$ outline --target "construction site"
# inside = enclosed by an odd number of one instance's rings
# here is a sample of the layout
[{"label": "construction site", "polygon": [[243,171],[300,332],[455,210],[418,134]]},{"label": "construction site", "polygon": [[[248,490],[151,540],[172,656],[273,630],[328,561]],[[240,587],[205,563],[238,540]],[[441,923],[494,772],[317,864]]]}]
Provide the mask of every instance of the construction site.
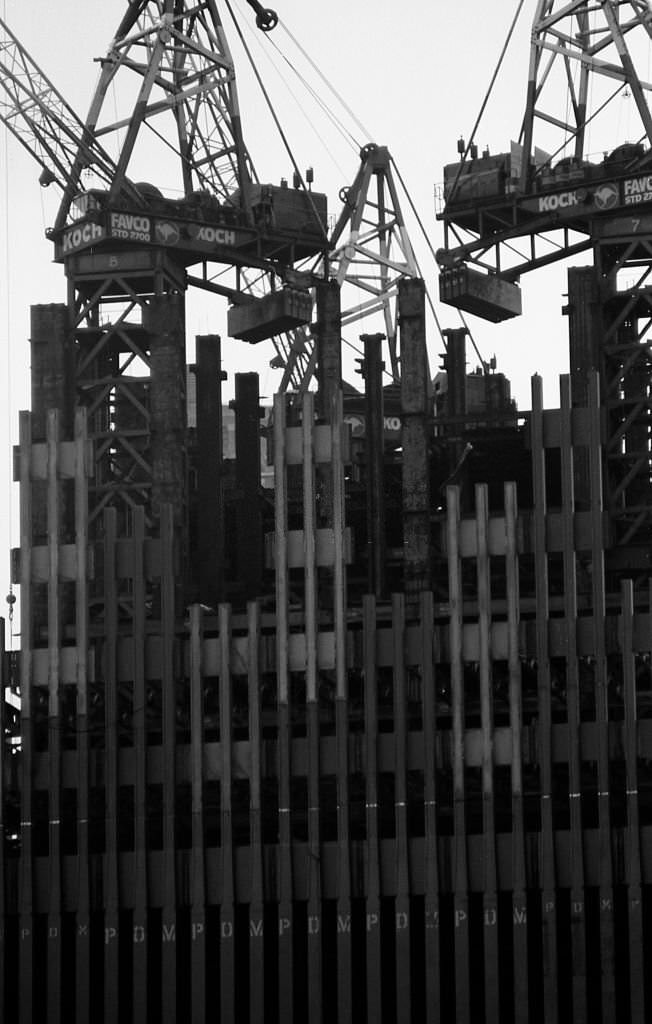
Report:
[{"label": "construction site", "polygon": [[[652,118],[649,107],[652,10],[647,0],[533,0],[516,4],[507,43],[520,16],[532,24],[523,120],[482,150],[476,130],[452,143],[434,208],[418,214],[438,271],[426,279],[403,213],[409,203],[388,140],[364,140],[347,186],[334,198],[288,153],[289,176],[272,185],[253,168],[229,39],[251,30],[270,46],[284,13],[250,0],[235,15],[229,0],[115,0],[117,24],[84,118],[74,111],[4,20],[0,20],[0,120],[33,161],[41,185],[57,192],[57,216],[46,232],[61,279],[61,302],[30,302],[30,409],[21,413],[12,471],[19,493],[19,545],[12,550],[7,618],[20,643],[0,649],[0,1022],[31,1024],[647,1024],[652,1016],[652,726]],[[528,409],[476,342],[484,322],[506,326],[524,313],[522,279],[563,262],[566,290],[545,300],[563,309],[567,360],[550,407],[538,372],[532,376]],[[224,397],[225,345],[256,346],[277,374],[268,400],[256,372],[235,372],[233,399]],[[226,309],[226,330],[188,336],[187,304],[196,292]],[[138,181],[139,151],[161,141],[166,155]],[[611,107],[625,96],[634,114],[624,138]],[[348,337],[360,347],[355,380],[342,367]],[[162,185],[169,166],[179,175],[174,195]],[[604,120],[604,146],[588,141]]]}]

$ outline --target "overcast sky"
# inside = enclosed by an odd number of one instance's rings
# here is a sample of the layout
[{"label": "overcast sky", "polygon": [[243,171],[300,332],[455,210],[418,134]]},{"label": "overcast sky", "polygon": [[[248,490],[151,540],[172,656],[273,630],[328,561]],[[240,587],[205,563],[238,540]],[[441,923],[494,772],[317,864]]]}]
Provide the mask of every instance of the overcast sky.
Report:
[{"label": "overcast sky", "polygon": [[[364,134],[349,118],[347,124],[362,144],[371,141],[388,146],[409,189],[434,249],[442,245],[441,225],[435,220],[434,185],[442,180],[442,165],[456,159],[456,139],[469,136],[518,3],[487,4],[485,0],[328,0],[327,4],[298,0],[269,0],[283,22],[342,96],[366,130]],[[63,268],[52,263],[52,250],[43,233],[53,220],[57,198],[38,186],[39,167],[5,131],[1,148],[3,245],[0,249],[0,327],[3,351],[2,402],[5,410],[0,423],[0,472],[9,485],[11,440],[15,440],[19,409],[28,407],[27,366],[30,304],[66,300]],[[126,7],[126,0],[80,3],[76,0],[1,0],[3,18],[75,110],[85,117],[99,70],[94,60],[104,54]],[[558,267],[523,281],[524,317],[507,325],[492,325],[471,319],[474,336],[485,359],[497,354],[498,368],[510,377],[520,408],[529,408],[529,377],[536,371],[544,376],[548,404],[557,404],[557,375],[567,369],[566,321],[560,316],[566,272]],[[234,0],[265,82],[278,99],[278,112],[300,166],[315,168],[315,188],[328,193],[331,215],[339,212],[338,191],[353,180],[358,164],[356,150],[332,131],[327,118],[304,97],[289,71],[285,75],[300,105],[290,97],[265,56],[271,42],[253,29],[254,14],[243,0]],[[524,107],[530,25],[536,2],[529,0],[507,54],[504,67],[477,136],[478,146],[500,152],[518,135]],[[218,1],[236,60],[244,134],[261,179],[277,182],[292,171],[283,149],[271,142],[262,101],[237,44],[226,8]],[[231,388],[237,370],[260,369],[262,394],[272,396],[279,378],[266,368],[273,353],[231,342],[223,348]],[[211,306],[189,304],[188,336],[221,330],[226,310],[216,298]],[[410,230],[432,296],[437,299],[435,268],[424,242],[412,223]],[[0,526],[0,552],[17,543],[17,516],[10,527],[6,508]],[[281,25],[273,32],[274,43],[293,62],[298,53]],[[442,326],[460,326],[455,310],[436,304]],[[432,366],[436,370],[441,343],[433,330],[428,340]],[[336,101],[321,87],[326,101],[337,109]]]}]

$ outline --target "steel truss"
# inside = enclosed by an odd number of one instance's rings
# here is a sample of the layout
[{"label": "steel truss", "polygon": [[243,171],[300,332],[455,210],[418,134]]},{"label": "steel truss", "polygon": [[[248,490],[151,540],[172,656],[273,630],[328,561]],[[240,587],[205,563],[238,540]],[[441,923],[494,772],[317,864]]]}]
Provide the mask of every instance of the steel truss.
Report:
[{"label": "steel truss", "polygon": [[[552,161],[568,155],[580,160],[589,156],[589,140],[607,124],[605,142],[614,131],[608,127],[614,100],[629,89],[639,118],[635,141],[643,139],[652,144],[652,119],[649,112],[648,99],[652,84],[647,81],[647,58],[652,30],[652,13],[646,0],[539,0],[533,22],[526,106],[521,136],[524,150],[521,179],[522,190],[527,189],[532,166],[540,177]],[[535,147],[540,147],[550,156],[538,157]],[[563,115],[566,97],[569,102]]]},{"label": "steel truss", "polygon": [[[369,144],[362,149],[360,166],[352,185],[340,193],[343,209],[330,237],[329,276],[339,284],[342,294],[342,327],[351,326],[368,317],[379,317],[386,337],[391,373],[395,380],[400,379],[400,355],[397,337],[397,305],[398,285],[401,280],[419,277],[419,271],[405,221],[390,153],[386,147]],[[279,347],[281,358],[285,366],[281,389],[306,390],[315,371],[316,353],[312,330],[305,328],[291,333]]]},{"label": "steel truss", "polygon": [[602,402],[606,412],[606,434],[604,449],[607,507],[614,532],[614,545],[637,550],[636,567],[649,564],[648,550],[652,536],[652,281],[652,238],[627,237],[624,224],[620,236],[601,241],[596,245],[595,256],[602,327],[600,342],[601,356]]}]

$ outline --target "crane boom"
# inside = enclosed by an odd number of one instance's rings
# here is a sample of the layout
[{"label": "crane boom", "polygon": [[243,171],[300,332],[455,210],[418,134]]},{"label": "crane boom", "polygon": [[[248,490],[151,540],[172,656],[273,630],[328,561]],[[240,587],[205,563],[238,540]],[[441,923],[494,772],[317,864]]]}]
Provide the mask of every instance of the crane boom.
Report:
[{"label": "crane boom", "polygon": [[57,183],[64,193],[74,191],[78,186],[78,175],[72,174],[75,166],[92,172],[98,184],[108,187],[114,179],[116,170],[114,162],[98,141],[86,131],[84,123],[38,66],[4,21],[0,20],[0,118],[17,139],[35,158],[42,168],[42,185]]},{"label": "crane boom", "polygon": [[[215,0],[195,4],[172,0],[137,0],[130,2],[100,63],[100,77],[85,121],[72,110],[6,26],[0,80],[8,100],[0,114],[44,169],[41,180],[58,182],[64,194],[51,235],[57,260],[70,268],[101,265],[147,248],[183,268],[186,283],[226,297],[233,303],[227,324],[230,335],[253,343],[270,337],[277,353],[274,363],[284,370],[281,386],[302,393],[308,386],[316,365],[310,287],[328,273],[343,287],[355,290],[355,301],[343,311],[345,325],[376,313],[382,315],[393,377],[399,378],[396,318],[397,283],[401,278],[418,274],[386,148],[370,145],[361,150],[361,167],[351,188],[342,191],[343,209],[329,240],[326,231],[326,197],[317,192],[260,184],[243,139],[233,60]],[[249,0],[260,29],[268,33],[278,21],[275,12]],[[237,270],[234,285],[223,280],[224,264]]]},{"label": "crane boom", "polygon": [[[142,0],[130,4],[101,63],[101,75],[86,120],[78,116],[5,23],[0,19],[0,119],[42,167],[42,184],[57,183],[64,193],[55,227],[61,230],[69,218],[72,199],[81,189],[81,172],[92,172],[86,184],[110,190],[111,200],[123,197],[140,206],[147,203],[129,177],[142,128],[150,129],[149,142],[156,137],[175,155],[179,179],[174,187],[185,196],[204,189],[219,200],[234,202],[251,215],[251,185],[257,179],[243,139],[234,67],[224,29],[214,0],[193,7],[170,0]],[[106,94],[127,71],[138,78],[138,97],[125,114],[107,116]],[[276,14],[261,7],[257,15],[266,31]],[[170,132],[167,123],[170,113],[176,127]],[[108,148],[118,153],[115,159],[108,155]]]}]

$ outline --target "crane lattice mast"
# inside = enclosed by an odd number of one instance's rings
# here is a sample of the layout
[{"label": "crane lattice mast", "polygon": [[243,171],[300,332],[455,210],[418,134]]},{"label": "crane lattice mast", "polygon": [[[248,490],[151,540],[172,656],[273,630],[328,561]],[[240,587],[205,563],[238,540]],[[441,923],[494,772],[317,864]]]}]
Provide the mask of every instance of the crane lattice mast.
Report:
[{"label": "crane lattice mast", "polygon": [[[581,406],[587,403],[585,372],[598,371],[606,414],[603,468],[609,520],[617,552],[610,557],[614,571],[642,572],[645,581],[652,524],[650,433],[652,390],[650,279],[652,268],[652,125],[648,102],[652,84],[647,80],[652,22],[650,5],[640,0],[573,0],[539,0],[534,18],[525,115],[520,139],[507,153],[478,155],[473,143],[459,147],[472,158],[445,167],[445,246],[440,252],[440,295],[446,303],[496,322],[521,314],[520,276],[554,262],[584,253],[593,255],[593,265],[569,271],[570,362],[574,377],[574,400]],[[622,120],[614,105],[631,100],[628,136],[617,135]]]}]

